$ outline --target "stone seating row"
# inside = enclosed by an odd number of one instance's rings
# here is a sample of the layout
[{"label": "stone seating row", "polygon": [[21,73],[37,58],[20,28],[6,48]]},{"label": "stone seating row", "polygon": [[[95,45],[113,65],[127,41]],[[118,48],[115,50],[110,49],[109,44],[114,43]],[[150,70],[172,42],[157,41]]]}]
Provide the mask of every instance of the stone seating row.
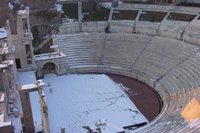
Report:
[{"label": "stone seating row", "polygon": [[137,79],[155,88],[155,89],[162,97],[164,104],[163,110],[159,116],[151,123],[140,129],[136,130],[136,132],[173,132],[198,131],[200,127],[198,126],[191,128],[186,120],[182,119],[181,113],[184,108],[196,94],[196,97],[200,95],[199,87],[200,83],[200,67],[199,69],[200,61],[198,47],[194,45],[181,41],[155,36],[151,36],[132,34],[120,34],[112,33],[108,34],[102,33],[89,33],[83,34],[63,35],[57,38],[61,50],[66,56],[66,65],[67,63],[69,73],[111,73],[123,75]]}]

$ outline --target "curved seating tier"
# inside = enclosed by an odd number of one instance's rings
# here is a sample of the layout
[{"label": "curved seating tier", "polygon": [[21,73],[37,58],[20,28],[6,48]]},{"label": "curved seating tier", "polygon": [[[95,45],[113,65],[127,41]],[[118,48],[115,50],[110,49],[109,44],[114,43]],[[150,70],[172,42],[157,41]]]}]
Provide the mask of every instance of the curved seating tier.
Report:
[{"label": "curved seating tier", "polygon": [[195,132],[200,131],[200,123],[193,126],[189,125],[187,121],[181,116],[181,113],[184,108],[194,97],[198,98],[200,95],[200,54],[199,47],[182,41],[158,36],[152,36],[141,34],[117,33],[76,33],[78,34],[62,35],[56,35],[55,37],[60,49],[66,56],[66,68],[69,73],[89,73],[87,72],[111,73],[123,75],[134,78],[146,83],[151,86],[161,95],[164,105],[160,114],[154,121],[143,127],[134,131],[136,132]]}]

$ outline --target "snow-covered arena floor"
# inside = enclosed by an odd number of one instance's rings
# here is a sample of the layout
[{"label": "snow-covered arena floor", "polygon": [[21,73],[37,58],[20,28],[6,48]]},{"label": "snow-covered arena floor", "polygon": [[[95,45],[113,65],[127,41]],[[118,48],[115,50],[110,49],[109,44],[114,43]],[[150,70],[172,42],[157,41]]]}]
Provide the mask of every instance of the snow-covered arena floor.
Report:
[{"label": "snow-covered arena floor", "polygon": [[46,84],[44,91],[48,108],[49,119],[50,127],[50,132],[55,133],[60,132],[62,126],[65,129],[67,133],[84,133],[87,131],[82,126],[90,126],[95,124],[95,122],[102,119],[107,121],[116,127],[120,128],[132,125],[141,123],[146,122],[148,123],[148,121],[137,108],[134,104],[128,97],[121,86],[115,83],[107,76],[103,74],[85,74],[79,75],[75,74],[71,75],[57,76],[53,74],[45,75],[44,80]]}]

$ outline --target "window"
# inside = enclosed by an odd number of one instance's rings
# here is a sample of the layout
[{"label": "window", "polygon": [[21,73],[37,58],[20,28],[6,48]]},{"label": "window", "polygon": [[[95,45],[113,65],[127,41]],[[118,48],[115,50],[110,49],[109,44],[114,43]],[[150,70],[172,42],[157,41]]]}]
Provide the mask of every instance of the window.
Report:
[{"label": "window", "polygon": [[28,64],[32,64],[32,58],[31,53],[31,49],[30,45],[25,45],[26,54],[27,62]]},{"label": "window", "polygon": [[19,58],[17,58],[16,60],[15,58],[16,64],[17,69],[21,69],[21,63]]}]

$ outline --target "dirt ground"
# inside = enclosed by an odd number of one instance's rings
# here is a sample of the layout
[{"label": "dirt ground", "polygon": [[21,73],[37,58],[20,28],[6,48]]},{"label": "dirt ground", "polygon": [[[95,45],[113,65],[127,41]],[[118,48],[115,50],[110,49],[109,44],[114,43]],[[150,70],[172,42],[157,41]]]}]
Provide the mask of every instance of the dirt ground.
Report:
[{"label": "dirt ground", "polygon": [[161,109],[161,100],[159,96],[154,90],[154,89],[149,86],[148,85],[141,82],[135,79],[123,76],[110,74],[107,74],[112,80],[118,83],[121,83],[126,87],[130,89],[126,92],[129,96],[129,97],[134,103],[137,107],[149,121],[151,121],[160,113]]}]

